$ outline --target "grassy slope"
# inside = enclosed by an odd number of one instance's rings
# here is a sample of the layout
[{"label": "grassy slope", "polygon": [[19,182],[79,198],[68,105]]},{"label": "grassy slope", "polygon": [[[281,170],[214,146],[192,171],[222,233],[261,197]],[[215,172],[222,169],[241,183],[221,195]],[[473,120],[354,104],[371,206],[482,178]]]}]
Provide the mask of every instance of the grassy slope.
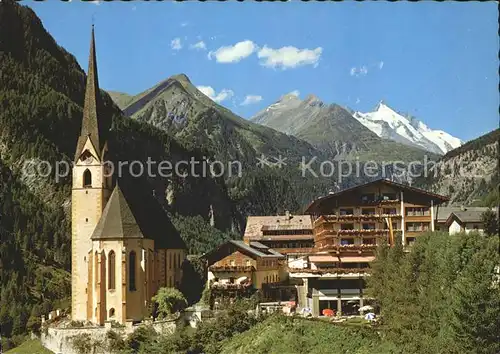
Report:
[{"label": "grassy slope", "polygon": [[25,342],[19,346],[8,351],[4,353],[6,354],[53,354],[53,352],[49,350],[42,346],[41,342],[37,339],[33,339],[35,340],[29,340]]},{"label": "grassy slope", "polygon": [[272,317],[254,327],[248,331],[233,337],[224,344],[221,354],[253,353],[285,353],[289,354],[300,353],[328,353],[332,354],[339,353],[397,353],[396,349],[392,343],[383,341],[372,328],[358,328],[335,325],[318,321],[314,321],[298,318],[277,319]]}]

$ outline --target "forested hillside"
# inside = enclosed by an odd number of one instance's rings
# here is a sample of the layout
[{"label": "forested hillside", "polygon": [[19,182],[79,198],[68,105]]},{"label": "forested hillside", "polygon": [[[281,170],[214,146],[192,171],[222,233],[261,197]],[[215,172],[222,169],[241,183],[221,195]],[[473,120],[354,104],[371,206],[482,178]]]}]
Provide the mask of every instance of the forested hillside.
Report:
[{"label": "forested hillside", "polygon": [[404,353],[486,353],[491,354],[500,352],[500,335],[497,329],[500,328],[500,257],[498,251],[499,243],[498,234],[489,236],[475,233],[450,235],[446,233],[428,233],[420,235],[409,253],[404,252],[399,242],[392,248],[385,247],[378,250],[377,258],[372,266],[373,272],[368,281],[369,293],[376,298],[380,307],[387,338],[398,345]]},{"label": "forested hillside", "polygon": [[450,151],[437,161],[436,165],[429,169],[428,176],[417,179],[416,185],[450,197],[450,205],[472,205],[494,207],[500,204],[499,193],[500,180],[499,173],[499,152],[500,128],[489,133],[470,141],[456,149]]}]

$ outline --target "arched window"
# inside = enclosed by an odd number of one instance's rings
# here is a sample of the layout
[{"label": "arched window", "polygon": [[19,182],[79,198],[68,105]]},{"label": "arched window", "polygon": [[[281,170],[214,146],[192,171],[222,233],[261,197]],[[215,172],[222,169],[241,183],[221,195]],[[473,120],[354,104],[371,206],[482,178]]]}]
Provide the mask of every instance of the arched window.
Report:
[{"label": "arched window", "polygon": [[110,251],[108,257],[108,273],[109,271],[108,278],[108,289],[113,290],[115,289],[115,263],[115,253],[114,251]]},{"label": "arched window", "polygon": [[131,291],[135,291],[136,289],[136,253],[132,250],[129,255],[129,290]]},{"label": "arched window", "polygon": [[115,309],[113,308],[112,307],[109,311],[109,318],[113,318],[115,315]]},{"label": "arched window", "polygon": [[92,186],[92,178],[91,173],[87,168],[84,172],[83,177],[83,186],[84,188],[88,188]]}]

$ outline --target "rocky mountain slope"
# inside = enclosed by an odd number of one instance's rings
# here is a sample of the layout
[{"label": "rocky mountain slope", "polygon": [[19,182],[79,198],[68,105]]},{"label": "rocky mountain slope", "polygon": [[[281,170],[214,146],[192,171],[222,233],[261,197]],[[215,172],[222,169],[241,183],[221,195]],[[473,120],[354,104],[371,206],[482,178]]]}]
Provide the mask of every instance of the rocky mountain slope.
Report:
[{"label": "rocky mountain slope", "polygon": [[407,117],[398,113],[383,102],[380,102],[374,111],[365,113],[359,112],[355,112],[353,115],[359,122],[382,138],[396,141],[408,145],[422,148],[437,154],[444,154],[451,150],[456,148],[463,144],[461,140],[443,131],[430,129],[427,125],[413,117]]},{"label": "rocky mountain slope", "polygon": [[114,91],[107,91],[107,92],[110,96],[116,105],[121,109],[125,108],[132,100],[133,97],[125,93]]},{"label": "rocky mountain slope", "polygon": [[500,128],[466,143],[458,148],[450,151],[437,161],[436,165],[429,169],[428,176],[416,180],[416,185],[450,197],[450,205],[462,205],[495,206],[500,205],[499,194],[500,179],[499,174],[499,150]]},{"label": "rocky mountain slope", "polygon": [[322,156],[322,153],[307,143],[296,138],[250,122],[236,115],[229,110],[213,101],[194,86],[186,75],[180,74],[161,82],[152,88],[133,97],[123,110],[124,114],[139,121],[146,122],[171,134],[188,146],[201,147],[212,157],[226,161],[240,161],[247,166],[254,165],[258,162],[256,158],[262,154],[273,156],[284,155],[291,161],[298,162],[302,156]]},{"label": "rocky mountain slope", "polygon": [[[314,95],[309,95],[304,101],[293,94],[288,94],[250,119],[252,122],[264,125],[294,136],[309,142],[316,147],[334,156],[338,159],[347,159],[358,158],[362,160],[388,161],[401,160],[406,161],[422,159],[426,152],[421,148],[382,138],[355,119],[347,109],[335,104],[326,104]],[[436,157],[432,152],[432,158]]]}]

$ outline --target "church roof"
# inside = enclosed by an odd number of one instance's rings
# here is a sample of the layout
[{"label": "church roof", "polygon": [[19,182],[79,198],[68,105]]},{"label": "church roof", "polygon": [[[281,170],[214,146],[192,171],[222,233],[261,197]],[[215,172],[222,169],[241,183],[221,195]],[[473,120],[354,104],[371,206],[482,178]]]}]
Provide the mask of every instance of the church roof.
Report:
[{"label": "church roof", "polygon": [[163,208],[151,193],[145,193],[149,190],[147,182],[134,178],[130,178],[122,177],[113,192],[92,235],[92,240],[107,239],[144,238],[154,240],[155,249],[183,249],[187,248],[179,233],[170,220],[167,214]]},{"label": "church roof", "polygon": [[85,95],[82,124],[80,138],[79,136],[75,157],[75,162],[81,154],[88,136],[89,137],[98,154],[100,156],[102,147],[99,135],[98,108],[100,105],[100,94],[98,80],[95,44],[94,27],[92,26],[88,71],[87,75]]},{"label": "church roof", "polygon": [[127,202],[120,188],[117,184],[112,193],[110,198],[94,231],[91,238],[94,240],[103,239],[116,239],[145,238]]}]

